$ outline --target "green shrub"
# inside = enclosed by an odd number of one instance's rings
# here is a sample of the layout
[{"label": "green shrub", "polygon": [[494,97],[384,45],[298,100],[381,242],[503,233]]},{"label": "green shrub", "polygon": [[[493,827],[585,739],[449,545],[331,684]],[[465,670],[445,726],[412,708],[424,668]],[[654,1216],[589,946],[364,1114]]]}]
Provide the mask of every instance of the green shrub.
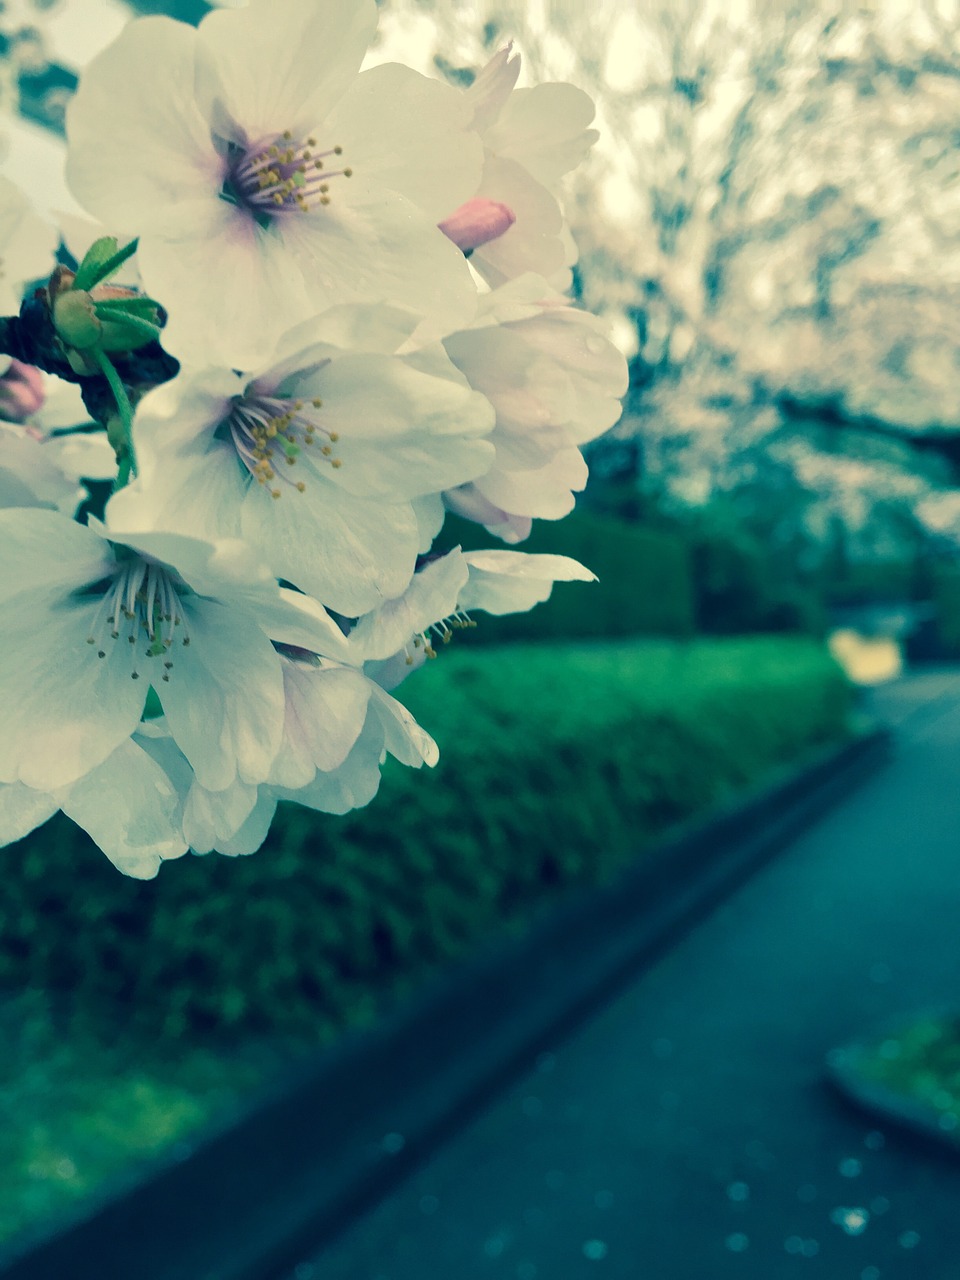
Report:
[{"label": "green shrub", "polygon": [[937,638],[938,656],[944,659],[955,659],[960,656],[960,575],[955,571],[944,569],[937,574],[934,583],[934,596],[933,600]]},{"label": "green shrub", "polygon": [[33,986],[54,994],[66,1012],[107,1026],[113,1021],[169,1033],[234,1028],[248,1032],[334,1028],[371,1010],[384,990],[460,952],[510,918],[522,917],[560,887],[600,881],[675,823],[700,812],[812,748],[846,733],[850,691],[825,652],[811,642],[793,640],[507,648],[449,651],[408,685],[410,707],[441,744],[441,762],[433,775],[387,767],[379,799],[368,809],[342,819],[318,817],[294,806],[282,810],[265,847],[251,859],[185,857],[147,884],[122,878],[78,830],[59,818],[7,851],[0,890],[0,987],[19,990]]}]

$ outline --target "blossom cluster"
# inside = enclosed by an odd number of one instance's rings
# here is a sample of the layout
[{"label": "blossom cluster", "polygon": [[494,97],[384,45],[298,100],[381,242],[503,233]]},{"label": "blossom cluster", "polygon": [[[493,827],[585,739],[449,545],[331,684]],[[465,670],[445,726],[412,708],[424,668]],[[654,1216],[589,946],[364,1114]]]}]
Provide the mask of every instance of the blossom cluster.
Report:
[{"label": "blossom cluster", "polygon": [[[4,350],[13,358],[0,384],[0,533],[4,539],[0,763],[0,844],[18,839],[59,809],[83,827],[122,872],[144,878],[183,852],[251,853],[263,842],[280,799],[339,814],[372,800],[387,753],[410,767],[435,764],[439,749],[390,691],[476,614],[523,611],[547,597],[555,580],[592,578],[575,560],[514,550],[434,550],[447,511],[482,525],[503,544],[522,543],[535,520],[563,517],[587,478],[580,447],[614,424],[626,386],[626,364],[597,321],[566,298],[575,251],[561,211],[561,181],[593,144],[591,101],[571,84],[518,88],[519,56],[504,47],[464,91],[395,63],[360,69],[377,24],[375,0],[252,0],[246,8],[212,11],[196,29],[164,17],[136,18],[88,67],[67,112],[67,181],[90,218],[48,227],[11,183],[0,184]],[[56,402],[72,395],[73,430]]]}]

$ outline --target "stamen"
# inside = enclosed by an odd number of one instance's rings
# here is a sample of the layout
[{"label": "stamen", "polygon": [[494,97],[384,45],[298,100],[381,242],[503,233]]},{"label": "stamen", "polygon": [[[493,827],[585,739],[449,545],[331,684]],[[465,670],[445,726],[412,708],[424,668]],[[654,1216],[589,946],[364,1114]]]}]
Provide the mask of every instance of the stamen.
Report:
[{"label": "stamen", "polygon": [[312,450],[318,460],[326,461],[337,470],[343,461],[334,455],[333,445],[339,440],[339,434],[324,426],[320,412],[322,401],[318,397],[307,403],[299,399],[250,394],[236,399],[229,415],[218,430],[221,437],[231,439],[240,462],[256,482],[267,489],[274,499],[281,497],[282,489],[269,484],[278,479],[301,493],[307,489],[305,481],[290,476],[288,469],[295,467],[305,450]]},{"label": "stamen", "polygon": [[180,596],[186,589],[166,567],[138,557],[120,562],[116,575],[106,585],[87,643],[97,646],[97,658],[104,659],[110,651],[110,642],[125,641],[131,656],[131,679],[139,679],[141,674],[137,667],[137,647],[146,640],[146,648],[140,652],[147,658],[163,657],[161,680],[168,683],[173,665],[167,654],[174,642],[176,628],[183,628],[181,644],[189,645]]},{"label": "stamen", "polygon": [[246,208],[261,225],[268,225],[273,217],[286,212],[309,212],[330,203],[330,183],[332,179],[353,177],[353,169],[349,166],[331,170],[325,167],[325,161],[342,155],[344,149],[339,145],[317,152],[317,140],[312,137],[302,140],[295,139],[291,131],[287,130],[280,134],[264,138],[245,148],[233,143],[226,145],[228,169],[221,195],[224,199]]}]

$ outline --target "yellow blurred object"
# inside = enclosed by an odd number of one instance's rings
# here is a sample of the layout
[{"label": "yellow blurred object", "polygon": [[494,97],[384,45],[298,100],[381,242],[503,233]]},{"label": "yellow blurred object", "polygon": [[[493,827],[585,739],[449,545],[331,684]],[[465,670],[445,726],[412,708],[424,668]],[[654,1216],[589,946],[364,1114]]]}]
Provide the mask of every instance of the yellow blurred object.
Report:
[{"label": "yellow blurred object", "polygon": [[843,668],[850,680],[857,684],[866,686],[880,684],[896,679],[902,674],[903,664],[901,648],[898,641],[888,636],[866,636],[854,629],[840,629],[829,635],[828,646],[831,654]]}]

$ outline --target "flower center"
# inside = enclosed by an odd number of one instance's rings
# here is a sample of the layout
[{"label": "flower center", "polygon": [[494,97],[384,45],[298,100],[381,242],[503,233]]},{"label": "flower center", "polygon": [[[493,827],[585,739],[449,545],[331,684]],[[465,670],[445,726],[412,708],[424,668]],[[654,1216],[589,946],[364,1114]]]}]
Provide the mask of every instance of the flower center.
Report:
[{"label": "flower center", "polygon": [[336,470],[342,465],[342,460],[335,456],[333,447],[339,439],[339,434],[324,427],[320,413],[323,403],[319,397],[307,402],[297,399],[254,394],[239,397],[222,427],[228,432],[241,463],[258,483],[268,488],[273,498],[280,499],[282,491],[276,482],[282,482],[302,493],[306,487],[305,481],[295,478],[291,471],[304,449],[313,449],[315,457],[326,461]]},{"label": "flower center", "polygon": [[167,568],[138,557],[121,562],[114,578],[107,584],[87,640],[88,645],[97,645],[98,658],[105,659],[112,643],[123,640],[129,648],[131,659],[131,679],[140,679],[137,661],[139,644],[146,643],[146,648],[140,651],[147,659],[162,658],[162,681],[169,681],[173,663],[169,655],[176,638],[186,647],[190,642],[185,623],[185,613],[179,597],[185,587]]},{"label": "flower center", "polygon": [[247,147],[232,143],[226,144],[227,172],[220,197],[247,209],[261,226],[268,226],[274,216],[288,212],[308,212],[331,202],[330,185],[332,180],[352,177],[352,168],[338,167],[343,148],[338,145],[326,150],[316,151],[317,141],[311,137],[303,141],[295,140],[289,130],[280,135],[273,135]]}]

